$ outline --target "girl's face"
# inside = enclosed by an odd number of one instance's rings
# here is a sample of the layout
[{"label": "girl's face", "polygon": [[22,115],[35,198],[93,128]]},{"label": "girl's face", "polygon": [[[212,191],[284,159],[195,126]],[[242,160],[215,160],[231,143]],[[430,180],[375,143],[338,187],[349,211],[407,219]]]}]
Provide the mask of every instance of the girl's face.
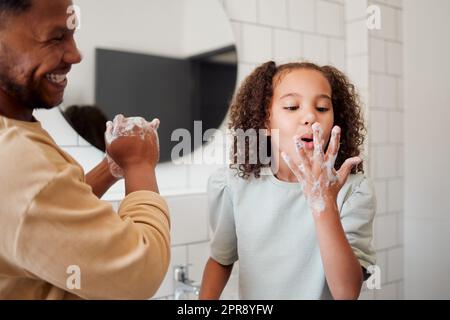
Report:
[{"label": "girl's face", "polygon": [[316,122],[320,123],[323,131],[324,147],[328,144],[334,121],[333,107],[331,98],[332,94],[331,86],[326,78],[318,70],[304,69],[295,69],[286,73],[281,76],[281,82],[279,77],[275,77],[274,82],[274,91],[270,110],[269,129],[279,129],[279,142],[272,133],[272,147],[279,155],[281,151],[286,152],[293,160],[298,160],[296,149],[293,140],[295,136],[301,137],[307,153],[312,156],[313,150],[313,134],[312,125]]}]

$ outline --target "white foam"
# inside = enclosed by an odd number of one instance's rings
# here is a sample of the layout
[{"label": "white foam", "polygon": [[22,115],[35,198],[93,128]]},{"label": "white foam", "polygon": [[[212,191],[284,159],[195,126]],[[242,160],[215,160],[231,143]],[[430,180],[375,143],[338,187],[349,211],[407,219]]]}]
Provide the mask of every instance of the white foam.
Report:
[{"label": "white foam", "polygon": [[[322,168],[326,171],[316,178],[315,176],[312,182],[312,187],[307,197],[308,202],[311,209],[314,214],[319,215],[324,212],[326,206],[325,203],[323,193],[324,188],[328,188],[338,182],[338,177],[336,172],[334,169],[337,154],[329,155],[326,161],[324,161],[324,152],[323,148],[324,144],[323,137],[323,130],[319,123],[314,123],[312,127],[314,134],[313,136],[314,140],[314,150],[313,157],[315,161],[322,161]],[[340,127],[333,127],[332,134],[330,141],[330,147],[334,150],[338,150],[339,137],[340,131]],[[298,166],[302,174],[306,174],[303,163]],[[301,146],[297,140],[296,145],[297,151],[300,151]],[[302,189],[306,188],[306,183],[302,183]]]},{"label": "white foam", "polygon": [[314,132],[313,136],[314,146],[314,158],[319,159],[321,159],[323,155],[323,130],[319,123],[315,122],[312,126],[312,128]]},{"label": "white foam", "polygon": [[312,210],[315,214],[320,215],[325,209],[325,203],[323,199],[323,197],[313,197],[309,202]]},{"label": "white foam", "polygon": [[[144,140],[146,135],[150,133],[150,131],[156,131],[159,127],[160,121],[156,119],[149,123],[144,118],[140,117],[132,117],[126,118],[122,115],[116,115],[112,122],[108,121],[106,125],[107,129],[105,133],[105,139],[107,146],[114,142],[117,138],[125,136],[138,136]],[[117,178],[122,178],[124,174],[123,170],[120,167],[110,156],[107,152],[106,157],[108,161],[110,171],[113,176]]]},{"label": "white foam", "polygon": [[[312,173],[308,173],[303,163],[297,164],[297,167],[303,177],[299,177],[297,173],[292,170],[289,156],[283,152],[281,155],[293,173],[294,173],[301,184],[302,189],[307,199],[310,208],[315,215],[319,215],[323,213],[326,208],[326,203],[324,199],[324,191],[331,186],[339,182],[339,178],[335,169],[334,170],[335,164],[339,150],[339,142],[341,129],[336,126],[332,129],[329,150],[333,150],[336,154],[329,154],[325,162],[323,148],[324,144],[323,135],[323,130],[320,123],[314,123],[312,127],[314,134],[314,152],[312,156],[313,160],[321,162],[322,171],[320,175],[316,177]],[[303,146],[296,135],[293,139],[298,153],[300,152]],[[306,183],[305,179],[308,179],[312,189],[305,193]],[[361,161],[358,157],[351,161],[354,166]]]}]

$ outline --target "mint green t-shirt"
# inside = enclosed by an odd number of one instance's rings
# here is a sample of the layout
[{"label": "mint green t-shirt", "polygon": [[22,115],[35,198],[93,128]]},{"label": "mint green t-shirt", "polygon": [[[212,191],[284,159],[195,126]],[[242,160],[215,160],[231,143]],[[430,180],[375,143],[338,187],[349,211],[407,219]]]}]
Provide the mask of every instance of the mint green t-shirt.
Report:
[{"label": "mint green t-shirt", "polygon": [[[235,170],[224,168],[214,173],[208,180],[208,196],[210,225],[212,230],[211,247],[211,257],[222,265],[229,265],[239,260],[239,298],[244,299],[332,299],[326,280],[317,239],[313,218],[299,184],[280,181],[268,170],[259,178],[250,177],[247,181],[237,176]],[[347,238],[362,267],[366,268],[375,263],[375,255],[372,245],[373,221],[376,209],[374,189],[370,181],[361,174],[351,175],[339,193],[337,201],[342,224]]]}]

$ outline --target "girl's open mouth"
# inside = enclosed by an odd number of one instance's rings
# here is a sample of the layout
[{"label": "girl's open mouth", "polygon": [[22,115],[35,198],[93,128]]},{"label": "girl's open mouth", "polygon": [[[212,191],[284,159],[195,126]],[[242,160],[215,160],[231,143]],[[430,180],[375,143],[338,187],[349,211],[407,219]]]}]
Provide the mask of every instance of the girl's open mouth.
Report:
[{"label": "girl's open mouth", "polygon": [[304,135],[306,136],[301,137],[302,144],[306,150],[313,150],[314,148],[314,144],[312,136],[308,135]]}]

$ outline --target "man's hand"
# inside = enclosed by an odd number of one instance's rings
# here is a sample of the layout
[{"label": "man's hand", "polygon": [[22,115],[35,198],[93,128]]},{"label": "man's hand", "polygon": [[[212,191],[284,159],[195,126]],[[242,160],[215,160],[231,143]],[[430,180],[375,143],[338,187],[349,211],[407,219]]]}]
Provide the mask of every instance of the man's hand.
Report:
[{"label": "man's hand", "polygon": [[107,127],[106,137],[107,137],[107,153],[121,169],[125,178],[126,190],[127,194],[134,191],[143,190],[150,190],[158,193],[155,174],[155,168],[159,160],[159,143],[156,130],[160,121],[156,119],[150,123],[141,118],[125,118],[119,115],[114,120],[113,124],[109,123]]},{"label": "man's hand", "polygon": [[[159,143],[156,129],[157,130],[159,126],[159,120],[155,119],[150,123],[140,117],[126,118],[122,115],[117,115],[112,122],[110,120],[107,124],[107,129],[105,133],[105,137],[107,149],[107,157],[111,173],[117,178],[121,178],[125,175],[123,169],[119,163],[122,159],[116,160],[114,155],[109,152],[110,145],[117,139],[123,137],[139,137],[143,140],[147,134],[148,135],[152,136],[156,135],[156,140],[157,150],[153,153],[157,156],[156,163],[159,159]],[[136,141],[129,140],[128,142],[122,141],[122,147],[128,143],[136,145]]]},{"label": "man's hand", "polygon": [[[149,127],[144,127],[131,124],[118,124],[121,126],[129,126],[129,129],[119,135],[109,144],[107,144],[107,151],[110,156],[124,172],[133,167],[134,166],[139,166],[143,164],[148,164],[154,168],[159,160],[159,145],[156,130]],[[117,130],[121,131],[120,127]]]}]

